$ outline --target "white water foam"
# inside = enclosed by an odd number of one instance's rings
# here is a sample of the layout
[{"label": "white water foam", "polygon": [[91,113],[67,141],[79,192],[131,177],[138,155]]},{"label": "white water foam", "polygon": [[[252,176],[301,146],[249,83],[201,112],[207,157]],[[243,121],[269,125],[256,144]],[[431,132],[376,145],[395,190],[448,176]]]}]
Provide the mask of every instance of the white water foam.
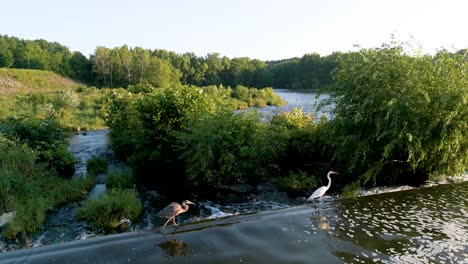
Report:
[{"label": "white water foam", "polygon": [[227,213],[223,212],[223,211],[217,207],[221,207],[219,205],[208,202],[203,202],[199,204],[204,207],[210,211],[210,215],[204,219],[215,219],[234,215],[231,213]]}]

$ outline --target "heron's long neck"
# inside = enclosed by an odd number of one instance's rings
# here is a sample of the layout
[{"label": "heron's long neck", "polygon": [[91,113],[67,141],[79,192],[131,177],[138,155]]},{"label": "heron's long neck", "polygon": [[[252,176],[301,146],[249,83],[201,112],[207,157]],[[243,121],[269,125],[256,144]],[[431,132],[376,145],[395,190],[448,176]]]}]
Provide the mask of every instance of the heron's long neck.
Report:
[{"label": "heron's long neck", "polygon": [[328,181],[328,185],[327,186],[326,185],[327,189],[329,189],[331,185],[331,181],[330,174],[327,174]]},{"label": "heron's long neck", "polygon": [[183,203],[182,206],[183,212],[186,212],[189,208],[189,206],[185,203]]}]

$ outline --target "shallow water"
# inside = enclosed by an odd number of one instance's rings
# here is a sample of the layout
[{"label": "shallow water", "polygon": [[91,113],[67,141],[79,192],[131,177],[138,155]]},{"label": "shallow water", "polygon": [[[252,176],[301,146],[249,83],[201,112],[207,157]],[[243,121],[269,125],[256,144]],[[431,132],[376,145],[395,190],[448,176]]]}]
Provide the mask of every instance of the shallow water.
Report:
[{"label": "shallow water", "polygon": [[224,217],[219,219],[188,223],[178,228],[174,235],[172,227],[168,227],[166,236],[155,232],[142,231],[95,238],[46,247],[23,250],[0,254],[0,263],[49,263],[53,260],[57,263],[121,263],[125,262],[148,263],[304,263],[468,263],[468,209],[468,182],[455,184],[431,187],[334,201],[330,200],[323,201],[318,210],[306,205],[256,213]]}]

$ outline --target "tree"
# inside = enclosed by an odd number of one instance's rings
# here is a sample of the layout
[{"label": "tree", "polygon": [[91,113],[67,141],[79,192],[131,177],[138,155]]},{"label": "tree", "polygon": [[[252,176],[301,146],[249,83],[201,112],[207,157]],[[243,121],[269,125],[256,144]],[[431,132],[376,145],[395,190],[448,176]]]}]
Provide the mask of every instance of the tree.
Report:
[{"label": "tree", "polygon": [[99,75],[97,76],[103,78],[103,85],[106,86],[108,85],[107,80],[107,76],[109,76],[111,72],[111,54],[109,49],[101,46],[98,46],[95,51],[94,57],[93,55],[92,57],[93,67],[94,71]]},{"label": "tree", "polygon": [[134,62],[135,68],[139,76],[139,80],[140,82],[144,82],[145,81],[144,77],[146,73],[147,69],[150,64],[150,54],[149,50],[146,50],[139,47],[135,47],[134,52]]},{"label": "tree", "polygon": [[156,57],[152,57],[149,64],[147,73],[145,79],[146,81],[156,88],[161,87],[167,87],[180,84],[180,72],[173,68],[171,64],[167,61],[160,59]]},{"label": "tree", "polygon": [[125,45],[120,48],[120,54],[121,64],[125,70],[127,82],[127,85],[130,85],[132,83],[133,69],[133,54],[131,49],[130,51],[126,45]]},{"label": "tree", "polygon": [[7,68],[12,66],[14,62],[14,60],[13,53],[8,49],[4,47],[0,46],[0,67],[4,67]]},{"label": "tree", "polygon": [[334,74],[336,85],[328,103],[336,105],[332,114],[336,117],[328,124],[327,137],[334,140],[329,142],[333,149],[335,162],[340,163],[347,169],[346,173],[360,179],[363,183],[380,184],[420,184],[429,177],[441,175],[451,175],[463,173],[468,164],[468,61],[465,55],[459,55],[442,51],[434,56],[426,55],[414,56],[405,51],[405,46],[398,44],[385,45],[380,49],[364,49],[341,56],[339,64]]},{"label": "tree", "polygon": [[87,83],[91,83],[93,78],[92,73],[92,65],[90,61],[80,52],[73,52],[68,62],[70,66],[71,74],[70,78],[71,77],[78,80],[83,81]]}]

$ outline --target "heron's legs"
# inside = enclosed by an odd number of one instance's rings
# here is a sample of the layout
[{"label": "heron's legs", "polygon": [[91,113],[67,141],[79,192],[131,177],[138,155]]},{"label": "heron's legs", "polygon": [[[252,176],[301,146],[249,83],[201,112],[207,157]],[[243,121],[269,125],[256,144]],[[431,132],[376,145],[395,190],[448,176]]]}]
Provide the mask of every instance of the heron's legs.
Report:
[{"label": "heron's legs", "polygon": [[175,216],[172,218],[174,226],[178,226],[178,223],[177,225],[175,218],[177,217]]},{"label": "heron's legs", "polygon": [[169,222],[172,220],[174,220],[175,216],[169,218],[168,219],[162,227],[161,230],[164,231],[166,226],[168,223]]},{"label": "heron's legs", "polygon": [[320,196],[317,200],[317,202],[315,204],[315,209],[314,213],[319,214],[320,212],[320,202],[321,198]]}]

